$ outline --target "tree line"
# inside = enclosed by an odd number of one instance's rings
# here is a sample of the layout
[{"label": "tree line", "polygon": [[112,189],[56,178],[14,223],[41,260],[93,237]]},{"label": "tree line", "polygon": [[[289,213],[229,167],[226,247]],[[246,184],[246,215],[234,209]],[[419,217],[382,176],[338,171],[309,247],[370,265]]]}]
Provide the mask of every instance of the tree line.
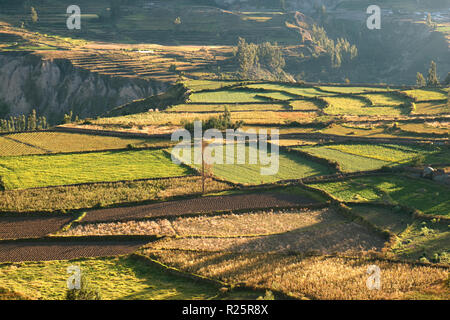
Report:
[{"label": "tree line", "polygon": [[28,115],[12,116],[7,119],[0,119],[0,132],[14,132],[33,131],[45,129],[48,129],[48,125],[47,120],[45,116],[37,116],[36,112],[34,109]]}]

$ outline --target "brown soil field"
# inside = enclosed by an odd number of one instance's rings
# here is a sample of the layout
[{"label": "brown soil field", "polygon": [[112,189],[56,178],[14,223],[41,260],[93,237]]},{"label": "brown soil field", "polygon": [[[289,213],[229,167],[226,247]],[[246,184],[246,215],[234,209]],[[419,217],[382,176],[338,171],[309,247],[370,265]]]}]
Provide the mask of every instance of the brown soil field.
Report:
[{"label": "brown soil field", "polygon": [[0,217],[0,239],[8,239],[31,238],[36,238],[45,236],[51,233],[57,232],[59,230],[74,218],[69,216],[59,216],[57,217]]},{"label": "brown soil field", "polygon": [[311,199],[297,195],[268,193],[262,194],[242,194],[222,196],[207,197],[164,202],[132,207],[128,207],[104,209],[89,211],[81,222],[93,222],[116,221],[167,216],[174,216],[186,214],[205,213],[220,211],[225,211],[282,207],[291,207],[312,204],[317,202]]},{"label": "brown soil field", "polygon": [[0,262],[42,261],[59,260],[67,260],[85,257],[97,257],[121,255],[132,253],[145,244],[145,241],[119,242],[108,241],[86,242],[72,242],[69,240],[58,242],[10,242],[0,245]]}]

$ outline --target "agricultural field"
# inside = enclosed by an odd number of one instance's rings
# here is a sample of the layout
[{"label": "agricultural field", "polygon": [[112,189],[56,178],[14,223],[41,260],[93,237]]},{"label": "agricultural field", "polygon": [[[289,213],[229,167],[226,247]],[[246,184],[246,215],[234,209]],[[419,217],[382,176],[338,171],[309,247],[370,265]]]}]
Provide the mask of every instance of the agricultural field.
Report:
[{"label": "agricultural field", "polygon": [[330,144],[328,145],[296,148],[298,150],[303,151],[338,163],[342,171],[347,172],[354,172],[380,169],[385,166],[392,166],[404,164],[414,161],[420,155],[425,163],[446,163],[450,155],[448,148],[433,147],[415,147],[396,145],[378,144],[380,145],[368,144]]},{"label": "agricultural field", "polygon": [[407,90],[402,92],[406,93],[406,94],[419,102],[426,101],[442,100],[446,100],[448,96],[443,92],[439,90],[423,89],[415,89],[413,90]]},{"label": "agricultural field", "polygon": [[191,280],[167,274],[163,270],[145,262],[129,257],[118,257],[114,258],[81,259],[68,261],[31,262],[12,264],[0,264],[1,288],[13,288],[29,299],[64,300],[67,289],[67,267],[73,264],[81,267],[93,288],[101,288],[100,293],[102,299],[116,300],[153,299],[207,299],[218,295],[218,289],[212,285],[199,284],[193,286]]},{"label": "agricultural field", "polygon": [[[332,169],[320,164],[307,159],[295,154],[284,152],[279,153],[278,159],[271,158],[272,154],[268,153],[263,158],[256,148],[246,144],[245,147],[235,143],[233,146],[227,145],[222,145],[223,155],[218,155],[216,163],[211,164],[208,169],[212,174],[223,179],[237,183],[250,184],[257,184],[271,182],[275,182],[279,180],[297,179],[307,177],[333,173]],[[191,164],[194,168],[201,169],[201,160],[195,157],[194,150],[180,149],[180,160],[187,164]],[[238,154],[241,148],[245,150],[245,155],[242,164],[238,163]],[[226,152],[227,147],[235,151],[231,153]],[[277,173],[270,173],[270,169]],[[268,160],[268,164],[264,163]],[[211,153],[216,152],[212,150]],[[267,173],[262,172],[267,171]]]},{"label": "agricultural field", "polygon": [[138,151],[116,151],[73,154],[39,155],[0,158],[0,174],[7,190],[63,185],[106,181],[111,182],[115,181],[182,176],[192,174],[191,170],[174,164],[163,150],[142,150]]},{"label": "agricultural field", "polygon": [[[58,132],[29,132],[25,133],[3,135],[1,138],[9,140],[7,143],[1,145],[0,156],[36,154],[53,153],[64,153],[103,150],[125,149],[131,146],[138,148],[165,146],[171,145],[166,140],[156,139],[131,139],[115,137],[100,136],[81,134]],[[17,149],[15,146],[6,144],[9,143],[17,143]],[[21,148],[20,144],[24,145]]]},{"label": "agricultural field", "polygon": [[[355,32],[365,17],[366,1],[329,1],[319,8],[310,1],[153,0],[149,1],[80,0],[82,29],[67,30],[67,0],[14,1],[0,0],[0,267],[0,300],[236,300],[450,300],[450,114],[447,82],[450,14],[433,1],[383,0],[383,38],[376,32]],[[68,286],[69,266],[79,266],[87,288],[76,291]],[[215,137],[193,135],[194,120],[217,131]],[[368,280],[379,267],[382,286],[373,291]],[[249,139],[227,140],[228,129],[241,130]],[[182,145],[172,134],[181,128],[186,130]]]},{"label": "agricultural field", "polygon": [[448,211],[450,198],[447,188],[428,180],[396,175],[387,175],[385,176],[362,177],[342,180],[342,181],[311,184],[311,186],[325,191],[341,201],[350,202],[381,202],[405,205],[419,210],[426,214],[441,216],[448,216],[450,212]]},{"label": "agricultural field", "polygon": [[[217,252],[199,252],[188,250],[157,250],[149,248],[145,252],[166,264],[172,265],[184,270],[233,283],[243,282],[258,288],[269,288],[273,290],[281,290],[298,299],[345,299],[381,300],[392,299],[420,299],[424,297],[431,299],[448,299],[448,292],[445,288],[445,282],[448,276],[448,270],[427,266],[412,266],[408,264],[393,264],[383,261],[376,261],[377,265],[384,271],[384,290],[367,290],[365,285],[367,268],[374,262],[363,258],[335,257],[331,256],[308,257],[297,255],[285,255],[274,253],[239,253]],[[411,285],[412,279],[415,284],[412,289]],[[327,274],[328,278],[323,275]]]},{"label": "agricultural field", "polygon": [[393,106],[367,106],[365,101],[356,97],[322,97],[328,103],[328,107],[324,108],[324,112],[331,115],[373,115],[387,115],[385,116],[400,115],[405,112],[401,108]]}]

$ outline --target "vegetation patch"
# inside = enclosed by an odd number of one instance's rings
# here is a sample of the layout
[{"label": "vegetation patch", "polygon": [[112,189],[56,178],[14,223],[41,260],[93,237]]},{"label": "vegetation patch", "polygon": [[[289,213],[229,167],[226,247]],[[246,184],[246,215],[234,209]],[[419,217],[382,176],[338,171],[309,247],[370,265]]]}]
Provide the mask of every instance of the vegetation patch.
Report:
[{"label": "vegetation patch", "polygon": [[[166,264],[191,272],[230,283],[244,283],[250,286],[281,291],[297,298],[305,298],[334,300],[363,299],[414,299],[419,294],[436,299],[448,299],[449,293],[445,283],[448,277],[448,270],[429,266],[416,266],[405,263],[394,263],[386,261],[375,261],[364,258],[325,257],[311,257],[300,255],[286,255],[278,253],[252,253],[204,252],[173,250],[147,250],[147,254],[155,257]],[[382,290],[368,290],[366,284],[368,267],[374,263],[379,266],[382,271]]]},{"label": "vegetation patch", "polygon": [[450,194],[446,186],[421,178],[411,178],[406,176],[394,175],[389,176],[385,175],[381,176],[373,176],[348,179],[340,181],[311,184],[312,187],[323,190],[342,201],[371,202],[382,202],[394,204],[399,204],[417,209],[426,214],[449,216]]},{"label": "vegetation patch", "polygon": [[[263,164],[256,148],[248,145],[245,146],[245,157],[243,165],[238,163],[238,145],[234,144],[235,151],[233,155],[235,157],[230,159],[225,151],[227,146],[224,146],[223,159],[222,164],[211,164],[209,170],[213,175],[232,182],[247,184],[256,184],[274,182],[281,180],[296,179],[312,176],[333,173],[333,169],[304,158],[296,154],[280,151],[278,159],[278,169],[272,174],[266,175],[261,173],[261,168],[270,168],[270,164],[268,165]],[[194,152],[190,150],[184,149],[181,155],[181,160],[187,163],[187,155],[191,152],[191,159],[194,159]],[[250,163],[250,153],[255,154],[256,164]],[[201,164],[191,164],[195,169],[200,169]]]},{"label": "vegetation patch", "polygon": [[238,214],[226,214],[215,216],[180,217],[172,220],[163,219],[148,221],[133,221],[109,223],[85,224],[75,226],[61,234],[71,236],[100,235],[121,235],[125,234],[140,235],[193,236],[200,236],[223,237],[244,236],[267,235],[287,232],[301,228],[310,227],[320,223],[336,223],[343,220],[331,210],[327,209],[321,210],[306,210],[298,211],[294,210],[274,211],[273,210]]},{"label": "vegetation patch", "polygon": [[23,263],[0,264],[0,275],[2,286],[12,288],[17,292],[33,299],[58,300],[64,299],[67,289],[67,268],[72,265],[79,266],[82,274],[88,276],[90,285],[97,290],[102,299],[113,300],[132,300],[137,299],[148,300],[207,299],[215,297],[218,293],[217,287],[211,284],[196,282],[186,278],[165,272],[163,269],[130,257],[116,257],[112,258],[82,259],[67,261],[31,262]]},{"label": "vegetation patch", "polygon": [[[202,184],[201,177],[195,176],[191,177],[172,178],[156,180],[132,181],[90,184],[71,186],[61,186],[45,188],[18,190],[0,191],[0,210],[6,212],[25,212],[60,211],[64,212],[70,210],[96,208],[131,203],[147,201],[161,201],[173,197],[195,195],[201,194],[202,190]],[[215,192],[230,189],[231,185],[214,180],[207,178],[205,182],[207,192]]]},{"label": "vegetation patch", "polygon": [[0,158],[0,174],[3,178],[6,189],[23,189],[37,187],[51,186],[106,181],[115,181],[182,176],[193,173],[188,169],[174,164],[166,153],[162,150],[141,150],[139,151],[120,151],[98,152],[78,154],[70,154],[35,156],[5,157]]}]

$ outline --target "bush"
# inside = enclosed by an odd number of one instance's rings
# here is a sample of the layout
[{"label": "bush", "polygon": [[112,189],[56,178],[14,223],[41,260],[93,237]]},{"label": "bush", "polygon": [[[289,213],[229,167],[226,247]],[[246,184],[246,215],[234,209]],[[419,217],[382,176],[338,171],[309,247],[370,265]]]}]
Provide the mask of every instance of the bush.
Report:
[{"label": "bush", "polygon": [[91,288],[87,278],[83,275],[81,277],[81,285],[80,289],[68,289],[66,293],[66,300],[101,300],[101,297],[99,293],[96,289]]},{"label": "bush", "polygon": [[[202,121],[202,130],[215,129],[221,130],[232,129],[237,129],[241,127],[244,123],[243,121],[231,122],[231,114],[226,106],[224,113],[218,117],[211,117],[206,121]],[[197,119],[192,122],[182,121],[181,123],[186,130],[193,132],[194,130],[194,121],[201,121]]]},{"label": "bush", "polygon": [[412,165],[417,167],[422,166],[424,165],[425,161],[425,156],[421,154],[418,154],[417,156],[412,159],[411,164]]}]

